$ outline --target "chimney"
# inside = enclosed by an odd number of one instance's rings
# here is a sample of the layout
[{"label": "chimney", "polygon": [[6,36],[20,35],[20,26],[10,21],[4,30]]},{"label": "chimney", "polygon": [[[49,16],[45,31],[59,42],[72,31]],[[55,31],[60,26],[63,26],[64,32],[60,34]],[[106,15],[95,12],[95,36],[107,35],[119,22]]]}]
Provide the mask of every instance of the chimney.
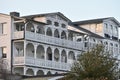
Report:
[{"label": "chimney", "polygon": [[10,12],[10,15],[13,16],[20,17],[20,13],[18,12]]}]

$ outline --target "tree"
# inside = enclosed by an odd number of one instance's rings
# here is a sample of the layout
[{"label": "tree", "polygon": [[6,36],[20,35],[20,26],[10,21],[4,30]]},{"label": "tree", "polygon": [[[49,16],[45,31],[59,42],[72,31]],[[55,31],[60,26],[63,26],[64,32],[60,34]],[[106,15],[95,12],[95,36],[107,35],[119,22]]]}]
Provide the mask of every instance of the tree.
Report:
[{"label": "tree", "polygon": [[1,58],[0,61],[0,80],[2,79],[3,80],[21,80],[22,79],[22,75],[21,77],[20,75],[11,73],[7,68],[8,67],[8,63],[7,63],[6,59]]},{"label": "tree", "polygon": [[6,80],[7,80],[7,76],[9,72],[8,72],[7,68],[7,64],[5,60],[1,59],[0,60],[0,78]]},{"label": "tree", "polygon": [[71,68],[71,72],[70,72],[62,79],[60,80],[116,80],[117,76],[117,72],[118,68],[117,70],[118,65],[117,63],[117,59],[113,58],[113,55],[106,51],[105,51],[103,46],[99,45],[97,45],[97,46],[89,51],[86,52],[81,54],[79,57],[78,61],[75,62],[73,67]]}]

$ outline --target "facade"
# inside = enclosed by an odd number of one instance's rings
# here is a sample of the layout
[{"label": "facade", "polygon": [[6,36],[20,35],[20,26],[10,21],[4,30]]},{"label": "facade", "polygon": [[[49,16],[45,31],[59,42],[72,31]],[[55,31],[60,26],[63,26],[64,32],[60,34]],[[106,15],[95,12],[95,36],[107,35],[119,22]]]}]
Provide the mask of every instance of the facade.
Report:
[{"label": "facade", "polygon": [[73,62],[76,61],[79,55],[80,54],[85,51],[92,48],[93,47],[97,44],[105,44],[106,48],[106,50],[108,50],[115,56],[113,57],[118,57],[119,53],[118,27],[120,26],[119,22],[116,19],[112,18],[107,18],[83,21],[73,22],[62,14],[61,12],[42,14],[32,15],[20,17],[18,12],[11,12],[10,15],[4,14],[0,14],[0,52],[1,58],[5,64],[7,69],[14,73],[18,73],[22,75],[34,76],[37,75],[43,75],[56,74],[69,72]]}]

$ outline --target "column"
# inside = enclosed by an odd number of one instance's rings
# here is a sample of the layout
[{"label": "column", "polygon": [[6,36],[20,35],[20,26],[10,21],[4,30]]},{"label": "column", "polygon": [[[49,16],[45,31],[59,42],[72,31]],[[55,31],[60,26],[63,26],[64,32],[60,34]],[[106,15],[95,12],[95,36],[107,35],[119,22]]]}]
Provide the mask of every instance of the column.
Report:
[{"label": "column", "polygon": [[61,62],[61,51],[63,50],[59,49],[59,62]]},{"label": "column", "polygon": [[44,55],[44,59],[47,60],[47,46],[44,46],[45,54]]},{"label": "column", "polygon": [[34,56],[35,60],[37,55],[36,54],[37,46],[39,45],[35,44],[34,45]]},{"label": "column", "polygon": [[26,70],[27,70],[25,66],[23,69],[23,75],[26,75]]},{"label": "column", "polygon": [[68,31],[66,31],[66,36],[68,41]]},{"label": "column", "polygon": [[54,49],[55,48],[51,47],[52,51],[52,61],[54,61]]},{"label": "column", "polygon": [[67,50],[66,50],[67,62],[65,63],[68,63],[69,58],[68,60],[68,55],[69,51]]},{"label": "column", "polygon": [[[27,46],[26,40],[24,40],[24,60],[26,58],[26,44]],[[24,62],[25,62],[26,61],[24,61]]]}]

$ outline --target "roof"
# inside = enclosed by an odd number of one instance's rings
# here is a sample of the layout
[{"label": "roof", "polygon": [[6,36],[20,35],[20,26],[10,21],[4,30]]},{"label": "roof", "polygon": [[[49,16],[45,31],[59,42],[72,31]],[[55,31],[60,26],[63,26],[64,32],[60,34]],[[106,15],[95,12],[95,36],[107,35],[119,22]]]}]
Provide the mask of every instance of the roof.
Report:
[{"label": "roof", "polygon": [[101,36],[90,31],[79,26],[75,25],[71,23],[68,24],[71,25],[76,28],[85,32],[89,34],[88,35],[99,38],[105,38]]},{"label": "roof", "polygon": [[38,78],[43,77],[41,78],[46,77],[53,77],[60,76],[64,76],[68,74],[66,73],[62,73],[60,74],[56,74],[46,75],[42,75],[32,76],[28,76],[24,75],[21,77],[25,79],[26,78]]},{"label": "roof", "polygon": [[10,15],[2,13],[0,13],[2,15],[10,16]]},{"label": "roof", "polygon": [[73,24],[78,25],[88,24],[93,23],[101,23],[105,20],[109,19],[113,21],[120,27],[120,23],[113,17],[109,17],[105,18],[101,18],[88,20],[80,21],[73,22]]},{"label": "roof", "polygon": [[72,21],[69,19],[60,12],[52,12],[54,13],[50,13],[38,14],[33,15],[23,16],[23,18],[30,18],[31,19],[35,17],[40,17],[48,15],[53,15],[51,14],[55,15],[56,14],[60,16],[66,20],[70,22]]}]

